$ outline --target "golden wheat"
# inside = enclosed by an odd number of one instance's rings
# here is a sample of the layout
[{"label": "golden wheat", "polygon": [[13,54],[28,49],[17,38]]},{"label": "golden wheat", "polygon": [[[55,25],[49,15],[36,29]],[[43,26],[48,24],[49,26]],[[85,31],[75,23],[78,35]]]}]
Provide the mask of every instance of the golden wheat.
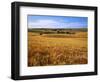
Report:
[{"label": "golden wheat", "polygon": [[38,66],[55,65],[63,65],[80,64],[87,64],[88,62],[87,51],[88,53],[87,48],[87,32],[78,32],[77,34],[71,35],[59,34],[61,35],[55,34],[48,34],[40,35],[35,33],[29,32],[28,33],[28,66]]}]

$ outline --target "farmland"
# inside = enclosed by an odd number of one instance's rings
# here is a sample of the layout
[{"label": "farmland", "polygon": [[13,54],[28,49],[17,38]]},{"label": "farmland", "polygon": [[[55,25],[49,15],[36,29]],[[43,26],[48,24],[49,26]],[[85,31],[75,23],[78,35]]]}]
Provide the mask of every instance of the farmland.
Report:
[{"label": "farmland", "polygon": [[87,41],[88,37],[87,36],[87,29],[82,28],[80,29],[28,29],[28,66],[46,66],[50,65],[48,66],[55,65],[65,65],[86,64],[88,63],[88,53],[87,55],[88,51],[87,46],[88,46]]}]

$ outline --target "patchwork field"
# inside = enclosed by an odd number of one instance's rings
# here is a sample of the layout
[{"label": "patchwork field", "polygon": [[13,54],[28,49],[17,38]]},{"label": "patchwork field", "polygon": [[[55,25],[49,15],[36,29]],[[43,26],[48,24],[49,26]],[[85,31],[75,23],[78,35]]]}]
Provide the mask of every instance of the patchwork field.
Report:
[{"label": "patchwork field", "polygon": [[81,30],[64,30],[60,31],[54,30],[29,30],[28,33],[28,66],[40,66],[57,65],[64,65],[81,64],[87,64],[88,62],[88,56],[87,51],[88,53],[87,48],[88,46],[87,41],[88,37],[87,39],[87,31]]}]

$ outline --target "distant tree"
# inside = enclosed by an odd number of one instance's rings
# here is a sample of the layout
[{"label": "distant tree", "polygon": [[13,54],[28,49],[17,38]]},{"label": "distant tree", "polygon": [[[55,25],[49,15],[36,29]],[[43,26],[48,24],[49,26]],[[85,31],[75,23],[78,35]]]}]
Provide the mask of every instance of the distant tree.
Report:
[{"label": "distant tree", "polygon": [[66,32],[66,34],[70,34],[70,32]]},{"label": "distant tree", "polygon": [[57,33],[60,33],[59,29],[58,31],[57,29]]},{"label": "distant tree", "polygon": [[52,30],[55,31],[57,31],[57,29]]},{"label": "distant tree", "polygon": [[40,35],[44,34],[42,33],[41,31]]},{"label": "distant tree", "polygon": [[66,32],[66,34],[75,34],[75,32]]}]

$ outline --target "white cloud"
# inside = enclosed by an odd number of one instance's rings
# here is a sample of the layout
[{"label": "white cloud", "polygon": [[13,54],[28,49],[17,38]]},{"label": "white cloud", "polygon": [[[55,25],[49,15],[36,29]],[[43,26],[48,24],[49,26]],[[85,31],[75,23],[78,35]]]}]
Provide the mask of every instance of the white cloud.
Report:
[{"label": "white cloud", "polygon": [[28,24],[28,28],[74,28],[78,27],[76,28],[80,27],[79,28],[83,26],[83,24],[81,23],[76,22],[72,22],[68,23],[69,22],[64,23],[66,22],[61,22],[54,20],[36,20],[38,21],[29,22]]},{"label": "white cloud", "polygon": [[49,28],[54,28],[55,25],[56,27],[59,23],[59,22],[52,20],[37,20],[39,21],[30,22],[28,23],[28,27],[31,28],[46,28],[51,27]]}]

